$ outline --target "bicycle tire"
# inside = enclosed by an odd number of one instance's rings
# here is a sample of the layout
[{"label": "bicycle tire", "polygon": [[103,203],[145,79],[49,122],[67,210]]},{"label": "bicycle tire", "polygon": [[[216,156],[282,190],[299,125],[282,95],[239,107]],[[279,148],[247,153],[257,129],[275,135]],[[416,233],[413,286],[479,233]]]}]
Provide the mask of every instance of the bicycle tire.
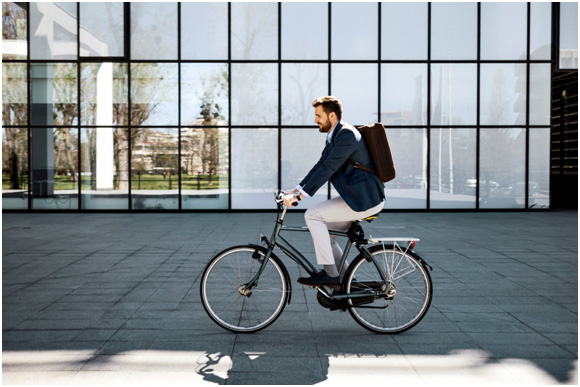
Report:
[{"label": "bicycle tire", "polygon": [[245,245],[231,247],[217,254],[208,264],[203,273],[200,285],[200,294],[202,303],[210,318],[221,327],[234,332],[245,333],[255,332],[265,328],[274,322],[280,315],[284,309],[290,293],[290,289],[287,270],[276,255],[271,254],[261,275],[256,285],[246,296],[240,292],[241,288],[250,281],[257,272],[266,254],[267,250],[260,246]]},{"label": "bicycle tire", "polygon": [[[389,283],[384,284],[374,263],[361,254],[354,259],[345,275],[344,286],[345,293],[351,295],[356,293],[363,294],[368,293],[369,297],[348,299],[347,303],[349,312],[355,321],[368,330],[378,333],[400,333],[413,327],[424,317],[430,307],[433,291],[431,277],[420,257],[410,250],[405,252],[391,245],[375,245],[368,249],[381,268],[385,272]],[[392,297],[377,297],[373,291],[393,291]]]}]

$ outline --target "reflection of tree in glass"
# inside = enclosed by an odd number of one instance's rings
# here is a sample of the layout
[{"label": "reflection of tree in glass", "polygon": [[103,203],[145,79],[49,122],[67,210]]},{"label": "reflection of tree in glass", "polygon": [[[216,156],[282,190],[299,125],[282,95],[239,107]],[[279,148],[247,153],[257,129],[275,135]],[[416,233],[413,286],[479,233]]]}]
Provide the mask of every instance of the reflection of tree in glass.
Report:
[{"label": "reflection of tree in glass", "polygon": [[[25,187],[21,186],[19,179],[28,168],[26,155],[27,153],[27,129],[23,128],[8,128],[4,128],[4,135],[2,145],[2,155],[3,175],[5,170],[5,165],[9,175],[9,189],[24,189]],[[27,182],[23,180],[24,186]]]},{"label": "reflection of tree in glass", "polygon": [[[219,124],[218,120],[224,120],[222,108],[215,100],[227,94],[228,82],[228,74],[226,70],[219,72],[207,79],[202,79],[203,94],[200,98],[201,103],[200,107],[203,126],[214,126]],[[203,174],[209,175],[208,185],[213,185],[213,175],[217,173],[219,166],[219,130],[212,128],[203,128],[203,144],[201,147],[201,155]]]},{"label": "reflection of tree in glass", "polygon": [[[26,73],[26,66],[22,64],[3,64],[3,85],[2,98],[3,102],[2,121],[5,128],[5,135],[2,148],[3,166],[7,166],[10,176],[10,189],[21,189],[18,177],[26,167],[26,158],[18,156],[26,154],[26,139],[25,130],[5,127],[9,125],[27,125],[27,108]],[[26,40],[26,10],[14,2],[2,2],[2,40]],[[2,59],[17,59],[18,56],[3,52]]]},{"label": "reflection of tree in glass", "polygon": [[77,142],[77,136],[71,133],[71,128],[56,128],[53,135],[55,147],[55,152],[54,165],[56,174],[66,175],[68,174],[73,182],[77,182],[76,167],[77,154],[75,145]]},{"label": "reflection of tree in glass", "polygon": [[[26,11],[22,4],[24,3],[8,2],[2,2],[2,40],[26,40]],[[3,51],[2,55],[3,59],[19,59],[19,55]]]},{"label": "reflection of tree in glass", "polygon": [[295,95],[292,95],[293,100],[285,106],[286,113],[282,120],[283,123],[296,124],[305,124],[313,121],[311,101],[315,98],[316,92],[321,89],[321,81],[322,75],[320,66],[316,65],[301,63],[289,64],[288,78],[291,82],[290,88],[295,91]]},{"label": "reflection of tree in glass", "polygon": [[2,100],[3,100],[2,121],[5,131],[5,137],[3,141],[2,158],[3,156],[3,166],[7,166],[10,176],[10,189],[20,189],[19,177],[26,168],[26,157],[18,157],[27,153],[27,141],[25,129],[10,128],[11,125],[26,125],[28,111],[27,107],[26,70],[26,65],[18,63],[10,64],[4,63],[2,67],[3,77]]},{"label": "reflection of tree in glass", "polygon": [[76,65],[63,63],[54,65],[54,98],[53,121],[55,126],[62,126],[55,129],[55,150],[57,151],[55,159],[55,170],[64,174],[66,170],[70,175],[71,181],[77,181],[76,171],[77,169],[73,146],[76,142],[71,136],[71,127],[76,124],[77,116],[77,82]]},{"label": "reflection of tree in glass", "polygon": [[[276,4],[246,2],[234,5],[238,13],[235,18],[234,23],[242,19],[242,26],[232,29],[232,48],[236,59],[255,59],[271,53],[272,47],[268,46],[272,38],[277,31]],[[238,16],[240,13],[244,16],[241,18]]]}]

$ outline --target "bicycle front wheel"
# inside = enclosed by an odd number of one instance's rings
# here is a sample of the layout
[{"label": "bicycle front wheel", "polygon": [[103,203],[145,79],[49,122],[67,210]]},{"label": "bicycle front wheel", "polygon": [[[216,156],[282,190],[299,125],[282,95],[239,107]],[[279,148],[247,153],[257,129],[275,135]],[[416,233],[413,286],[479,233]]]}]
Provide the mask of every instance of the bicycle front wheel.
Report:
[{"label": "bicycle front wheel", "polygon": [[[426,314],[431,302],[432,294],[432,284],[430,275],[416,255],[410,251],[405,252],[392,246],[377,245],[369,249],[377,265],[360,255],[354,260],[345,276],[346,293],[354,297],[348,299],[349,311],[352,317],[362,326],[374,332],[381,333],[398,333],[409,329],[418,323]],[[380,269],[385,275],[387,282],[382,279],[378,271],[377,264]]]},{"label": "bicycle front wheel", "polygon": [[282,312],[289,296],[289,289],[285,267],[276,256],[271,255],[268,260],[254,287],[246,290],[245,286],[259,271],[266,254],[265,249],[251,246],[239,246],[224,250],[213,258],[204,271],[201,282],[201,300],[206,311],[213,321],[224,328],[236,332],[254,332],[266,327],[275,321]]}]

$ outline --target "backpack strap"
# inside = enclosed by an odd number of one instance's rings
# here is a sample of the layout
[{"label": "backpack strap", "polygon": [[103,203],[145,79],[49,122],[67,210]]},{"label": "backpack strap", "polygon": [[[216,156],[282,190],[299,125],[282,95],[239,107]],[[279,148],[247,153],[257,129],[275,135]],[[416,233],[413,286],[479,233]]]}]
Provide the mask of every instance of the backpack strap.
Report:
[{"label": "backpack strap", "polygon": [[346,161],[350,164],[355,168],[360,169],[367,172],[374,174],[376,174],[376,172],[374,170],[363,165],[358,162],[349,159]]}]

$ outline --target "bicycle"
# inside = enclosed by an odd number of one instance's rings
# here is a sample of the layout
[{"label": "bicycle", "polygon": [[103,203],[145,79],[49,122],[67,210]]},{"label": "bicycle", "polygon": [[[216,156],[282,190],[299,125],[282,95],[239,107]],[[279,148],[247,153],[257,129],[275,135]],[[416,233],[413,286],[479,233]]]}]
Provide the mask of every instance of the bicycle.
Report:
[{"label": "bicycle", "polygon": [[[317,300],[323,306],[332,310],[348,311],[357,323],[369,330],[378,333],[400,333],[413,327],[424,317],[430,307],[433,290],[431,278],[427,268],[432,269],[413,249],[419,238],[366,238],[360,222],[364,220],[369,222],[377,218],[379,214],[352,223],[347,232],[329,231],[333,235],[348,238],[338,269],[340,273],[346,262],[350,249],[354,245],[359,253],[349,265],[345,273],[340,289],[334,290],[325,286],[317,287]],[[265,328],[274,322],[290,302],[292,289],[288,270],[273,250],[276,246],[311,275],[319,271],[301,253],[279,234],[283,231],[308,232],[308,228],[285,226],[284,219],[288,208],[282,204],[285,192],[277,191],[274,196],[278,206],[276,223],[271,238],[259,235],[264,246],[256,244],[234,246],[221,251],[210,260],[203,273],[200,286],[202,303],[210,318],[221,327],[234,332],[255,332]]]}]

